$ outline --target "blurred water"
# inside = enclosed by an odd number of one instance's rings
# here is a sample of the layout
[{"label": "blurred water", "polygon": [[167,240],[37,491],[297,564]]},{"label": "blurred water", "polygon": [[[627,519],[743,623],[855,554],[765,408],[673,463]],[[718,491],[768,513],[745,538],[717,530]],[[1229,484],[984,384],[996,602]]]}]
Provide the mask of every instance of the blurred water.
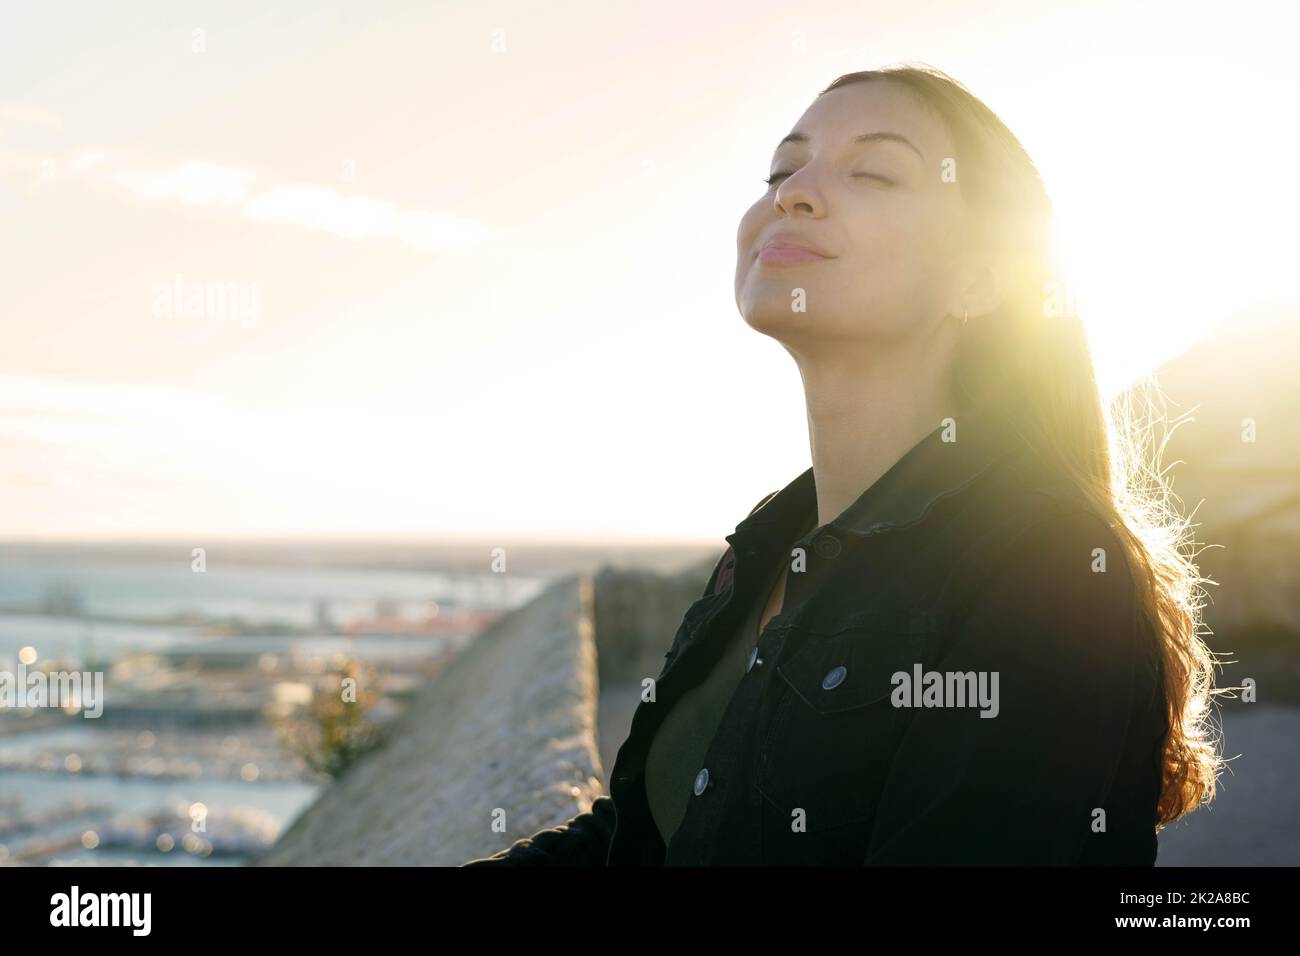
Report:
[{"label": "blurred water", "polygon": [[120,652],[136,650],[158,651],[190,637],[190,628],[91,622],[76,618],[49,617],[32,615],[12,615],[0,613],[0,665],[15,660],[18,649],[29,645],[38,649],[42,659],[61,659],[75,667],[92,651],[95,656],[113,658]]},{"label": "blurred water", "polygon": [[210,617],[241,616],[249,620],[282,622],[307,627],[315,618],[315,601],[327,599],[332,614],[345,617],[372,613],[378,598],[391,599],[399,610],[409,613],[427,608],[430,602],[509,606],[527,599],[540,585],[535,579],[489,574],[466,576],[419,572],[273,566],[225,565],[211,558],[202,574],[191,570],[188,552],[182,551],[174,562],[65,557],[57,559],[29,558],[0,552],[0,609],[35,607],[53,587],[66,587],[81,596],[87,614],[126,618],[158,618],[193,610]]}]

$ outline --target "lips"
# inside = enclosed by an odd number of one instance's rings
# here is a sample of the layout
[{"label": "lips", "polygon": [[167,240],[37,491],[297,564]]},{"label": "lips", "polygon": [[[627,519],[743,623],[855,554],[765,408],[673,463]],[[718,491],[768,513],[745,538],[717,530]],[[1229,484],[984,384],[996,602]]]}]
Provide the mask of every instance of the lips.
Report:
[{"label": "lips", "polygon": [[810,262],[834,258],[809,241],[795,234],[789,233],[778,233],[768,238],[757,255],[759,262],[775,265]]}]

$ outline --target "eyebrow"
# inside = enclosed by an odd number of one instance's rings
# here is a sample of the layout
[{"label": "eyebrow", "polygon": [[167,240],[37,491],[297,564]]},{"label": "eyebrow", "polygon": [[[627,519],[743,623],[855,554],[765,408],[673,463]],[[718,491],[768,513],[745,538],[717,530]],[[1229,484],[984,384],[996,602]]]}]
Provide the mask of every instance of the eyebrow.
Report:
[{"label": "eyebrow", "polygon": [[[899,142],[914,151],[924,162],[924,156],[919,149],[909,140],[900,134],[888,131],[862,133],[852,140],[855,144],[871,142]],[[789,142],[806,143],[809,139],[806,134],[798,132],[792,132],[781,140],[777,148]]]}]

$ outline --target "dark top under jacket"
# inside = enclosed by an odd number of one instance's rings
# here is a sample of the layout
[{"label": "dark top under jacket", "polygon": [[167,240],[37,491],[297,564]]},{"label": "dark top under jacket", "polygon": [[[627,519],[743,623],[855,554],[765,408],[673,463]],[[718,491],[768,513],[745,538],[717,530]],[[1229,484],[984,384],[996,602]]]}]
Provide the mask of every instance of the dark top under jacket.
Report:
[{"label": "dark top under jacket", "polygon": [[[817,510],[812,468],[763,501],[737,526],[702,595],[686,612],[656,680],[656,700],[640,702],[612,770],[609,795],[598,798],[590,811],[467,865],[1153,865],[1157,855],[1156,806],[1161,785],[1161,744],[1167,728],[1156,638],[1135,600],[1134,584],[1116,529],[1012,432],[971,414],[927,435],[840,515],[795,540]],[[788,575],[784,604],[750,649],[756,660],[738,680],[702,757],[683,815],[665,843],[648,804],[646,757],[673,706],[713,672],[741,621],[767,596],[776,566],[791,559],[791,541],[806,554],[806,570]],[[987,702],[955,694],[983,679]]]},{"label": "dark top under jacket", "polygon": [[[760,635],[759,622],[787,559],[778,556],[749,602],[746,616],[726,637],[722,653],[703,680],[680,695],[656,731],[647,755],[645,773],[647,801],[661,838],[666,843],[670,841],[685,814],[696,786],[702,786],[706,779],[704,758],[737,687],[748,672],[761,664],[755,649]],[[815,524],[815,510],[802,527],[811,529]]]}]

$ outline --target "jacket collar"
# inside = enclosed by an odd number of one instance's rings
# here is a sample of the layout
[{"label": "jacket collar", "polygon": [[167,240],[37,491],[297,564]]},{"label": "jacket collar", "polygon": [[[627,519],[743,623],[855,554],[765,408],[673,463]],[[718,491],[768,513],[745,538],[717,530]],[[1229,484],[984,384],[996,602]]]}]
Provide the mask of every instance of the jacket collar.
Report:
[{"label": "jacket collar", "polygon": [[778,536],[785,540],[802,528],[814,527],[799,541],[810,540],[828,527],[854,535],[866,536],[915,524],[925,516],[935,503],[967,486],[1006,457],[1029,446],[1017,433],[988,414],[971,413],[952,420],[953,425],[939,425],[908,451],[894,465],[827,526],[815,525],[817,512],[815,479],[812,466],[770,497],[736,527],[736,532],[725,539],[734,545],[751,528],[762,528],[765,536],[780,524]]}]

